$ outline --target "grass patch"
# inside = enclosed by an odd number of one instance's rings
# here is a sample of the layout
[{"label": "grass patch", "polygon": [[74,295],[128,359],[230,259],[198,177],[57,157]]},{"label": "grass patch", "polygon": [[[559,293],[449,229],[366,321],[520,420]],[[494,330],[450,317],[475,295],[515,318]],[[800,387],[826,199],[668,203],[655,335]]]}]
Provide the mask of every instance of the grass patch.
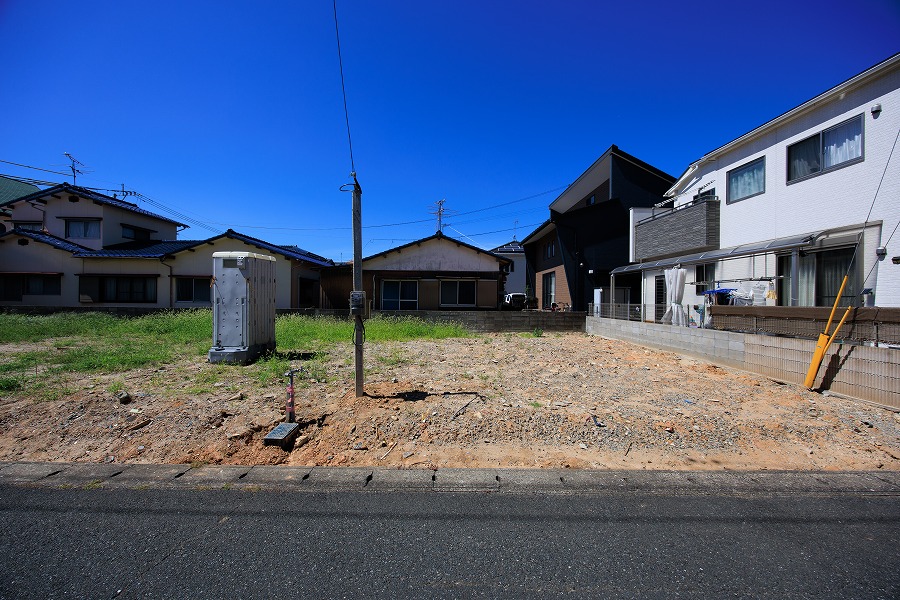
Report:
[{"label": "grass patch", "polygon": [[[183,357],[204,357],[212,343],[212,312],[208,308],[184,311],[166,311],[138,317],[124,317],[100,312],[60,313],[49,315],[0,314],[0,343],[46,343],[46,349],[24,351],[0,356],[0,391],[33,393],[37,399],[55,399],[72,392],[63,381],[69,373],[119,373],[143,367],[172,363]],[[194,392],[208,392],[233,369],[247,369],[242,372],[264,385],[283,382],[285,373],[292,365],[282,354],[294,351],[315,353],[316,357],[303,363],[304,371],[295,378],[302,386],[305,380],[325,381],[330,350],[337,346],[352,346],[354,323],[347,319],[293,315],[277,317],[275,325],[277,353],[248,367],[231,366],[205,370],[192,383]],[[456,323],[431,323],[415,317],[375,317],[365,322],[367,342],[407,341],[417,339],[439,339],[473,336],[468,330]],[[384,365],[395,366],[407,361],[399,349],[378,358]],[[114,393],[124,388],[122,382],[113,381],[108,391]]]}]

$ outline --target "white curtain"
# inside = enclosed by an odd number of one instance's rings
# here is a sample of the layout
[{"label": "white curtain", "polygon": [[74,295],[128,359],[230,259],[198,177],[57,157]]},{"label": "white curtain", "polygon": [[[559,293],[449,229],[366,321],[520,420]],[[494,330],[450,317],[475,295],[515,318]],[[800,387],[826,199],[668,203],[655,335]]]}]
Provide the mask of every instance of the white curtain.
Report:
[{"label": "white curtain", "polygon": [[763,192],[765,188],[765,170],[763,161],[757,161],[756,163],[740,169],[736,170],[729,175],[729,198],[732,200],[737,200]]},{"label": "white curtain", "polygon": [[823,132],[824,167],[828,168],[854,159],[862,156],[862,137],[861,124],[859,120],[854,119],[833,129]]},{"label": "white curtain", "polygon": [[666,285],[667,307],[666,311],[661,320],[661,323],[687,327],[690,323],[686,312],[682,304],[684,293],[687,269],[669,269],[664,271]]}]

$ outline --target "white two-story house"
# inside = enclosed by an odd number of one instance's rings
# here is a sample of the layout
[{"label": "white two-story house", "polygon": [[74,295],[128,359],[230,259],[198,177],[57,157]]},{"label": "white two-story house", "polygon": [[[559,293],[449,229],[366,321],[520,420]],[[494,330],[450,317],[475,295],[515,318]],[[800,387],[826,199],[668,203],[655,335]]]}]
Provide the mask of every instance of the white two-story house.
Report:
[{"label": "white two-story house", "polygon": [[[632,210],[632,263],[615,269],[612,274],[643,273],[642,302],[647,307],[665,302],[664,270],[677,266],[688,270],[683,305],[689,308],[703,304],[705,290],[730,289],[754,304],[785,306],[832,306],[845,275],[849,276],[842,303],[900,308],[900,147],[900,53],[697,159],[665,194],[671,200],[652,209]],[[659,317],[650,310],[644,319]],[[699,314],[688,311],[695,321]]]}]

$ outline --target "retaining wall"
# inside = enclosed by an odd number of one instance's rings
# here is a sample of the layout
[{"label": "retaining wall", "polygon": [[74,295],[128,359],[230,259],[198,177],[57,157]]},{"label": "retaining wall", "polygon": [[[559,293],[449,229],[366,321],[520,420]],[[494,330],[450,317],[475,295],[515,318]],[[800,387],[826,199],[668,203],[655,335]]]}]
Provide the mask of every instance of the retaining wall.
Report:
[{"label": "retaining wall", "polygon": [[[592,317],[586,317],[585,329],[586,333],[630,342],[666,351],[670,351],[753,372],[796,384],[803,384],[816,343],[812,340],[670,326],[657,324]],[[876,403],[900,411],[900,349],[834,343],[825,356],[814,384],[817,389],[831,391]]]}]

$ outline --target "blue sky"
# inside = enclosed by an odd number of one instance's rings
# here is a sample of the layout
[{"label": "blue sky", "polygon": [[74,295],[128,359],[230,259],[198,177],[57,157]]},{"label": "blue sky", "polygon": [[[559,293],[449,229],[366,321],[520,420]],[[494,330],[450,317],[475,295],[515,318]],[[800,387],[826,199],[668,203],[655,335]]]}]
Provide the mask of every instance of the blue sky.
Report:
[{"label": "blue sky", "polygon": [[[337,6],[354,162],[363,191],[363,252],[365,256],[436,232],[435,203],[445,199],[445,233],[487,249],[526,235],[548,217],[547,205],[612,144],[677,177],[694,159],[900,51],[900,3],[890,0],[769,2],[539,2],[337,0]],[[352,258],[350,194],[339,191],[351,169],[331,0],[237,2],[227,1],[83,2],[0,0],[0,53],[4,70],[0,107],[0,160],[64,172],[66,151],[86,165],[78,185],[134,190],[217,231],[230,228],[280,244],[294,244],[336,260]],[[0,173],[58,182],[72,178],[0,163]],[[214,232],[194,225],[179,237],[199,240]]]}]

